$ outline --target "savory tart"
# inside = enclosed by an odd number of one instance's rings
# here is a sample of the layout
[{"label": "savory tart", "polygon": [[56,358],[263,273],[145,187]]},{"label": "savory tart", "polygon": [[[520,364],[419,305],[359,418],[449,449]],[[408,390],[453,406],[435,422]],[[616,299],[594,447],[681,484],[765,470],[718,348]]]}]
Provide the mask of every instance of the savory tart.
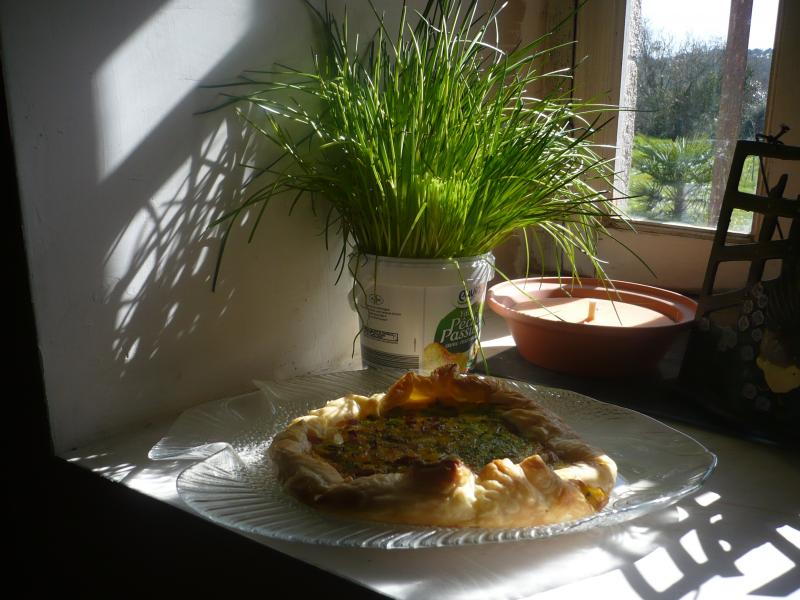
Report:
[{"label": "savory tart", "polygon": [[509,528],[551,524],[592,515],[604,507],[616,480],[616,464],[600,450],[586,443],[557,416],[533,400],[496,381],[458,373],[457,365],[446,365],[426,377],[408,372],[386,392],[368,396],[349,394],[296,419],[273,439],[269,452],[283,487],[293,496],[314,507],[354,517],[383,522],[433,526]]}]

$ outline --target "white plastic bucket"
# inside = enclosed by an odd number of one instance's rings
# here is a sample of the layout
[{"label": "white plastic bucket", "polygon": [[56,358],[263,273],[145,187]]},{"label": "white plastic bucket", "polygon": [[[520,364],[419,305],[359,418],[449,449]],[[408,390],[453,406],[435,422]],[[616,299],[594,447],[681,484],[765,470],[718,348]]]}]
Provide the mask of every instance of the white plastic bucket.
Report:
[{"label": "white plastic bucket", "polygon": [[360,337],[363,364],[367,367],[413,369],[426,373],[443,364],[456,363],[463,371],[471,368],[476,360],[483,308],[487,285],[493,274],[494,257],[488,253],[480,256],[455,259],[416,259],[377,257],[373,255],[357,255],[350,260],[350,268],[355,279],[354,296],[362,327]]}]

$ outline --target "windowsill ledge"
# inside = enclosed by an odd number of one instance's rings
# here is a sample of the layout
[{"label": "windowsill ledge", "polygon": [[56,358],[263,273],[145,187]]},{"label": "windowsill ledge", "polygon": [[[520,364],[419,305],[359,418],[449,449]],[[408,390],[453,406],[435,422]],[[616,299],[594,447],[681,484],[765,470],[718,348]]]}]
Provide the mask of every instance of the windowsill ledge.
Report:
[{"label": "windowsill ledge", "polygon": [[[767,584],[784,589],[799,568],[787,557],[797,550],[799,532],[788,525],[796,519],[796,499],[800,483],[788,452],[689,426],[672,424],[716,452],[720,465],[700,491],[677,504],[631,522],[553,538],[524,542],[404,551],[393,551],[330,547],[281,541],[239,532],[261,544],[392,598],[507,597],[524,597],[571,598],[587,592],[600,597],[646,597],[674,586],[682,594],[701,589],[722,597],[733,597]],[[175,480],[188,465],[187,461],[150,461],[147,452],[168,430],[173,419],[163,419],[147,427],[66,453],[63,459],[159,501],[192,513],[176,493]],[[483,336],[493,357],[511,348],[513,343],[499,318],[489,314]]]}]

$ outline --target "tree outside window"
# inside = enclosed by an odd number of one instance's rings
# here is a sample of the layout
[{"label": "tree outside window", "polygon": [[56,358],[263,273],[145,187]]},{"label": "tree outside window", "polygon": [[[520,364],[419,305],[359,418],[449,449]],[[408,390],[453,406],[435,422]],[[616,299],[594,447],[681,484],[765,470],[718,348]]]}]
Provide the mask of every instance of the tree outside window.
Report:
[{"label": "tree outside window", "polygon": [[[664,13],[653,1],[641,1],[637,34],[630,37],[638,43],[633,55],[636,71],[636,107],[632,162],[628,178],[629,199],[627,209],[632,217],[651,221],[681,223],[702,227],[715,227],[729,169],[731,152],[737,139],[755,139],[755,134],[763,132],[772,53],[772,48],[748,47],[752,19],[773,19],[771,26],[774,34],[774,16],[768,11],[753,12],[753,0],[731,0],[727,36],[676,35],[676,23],[664,23]],[[739,188],[746,192],[756,192],[757,166],[753,159],[747,166]],[[736,213],[730,229],[741,232],[750,232],[750,214]],[[685,23],[692,23],[691,5],[684,11],[675,8]],[[756,0],[758,10],[768,0]]]}]

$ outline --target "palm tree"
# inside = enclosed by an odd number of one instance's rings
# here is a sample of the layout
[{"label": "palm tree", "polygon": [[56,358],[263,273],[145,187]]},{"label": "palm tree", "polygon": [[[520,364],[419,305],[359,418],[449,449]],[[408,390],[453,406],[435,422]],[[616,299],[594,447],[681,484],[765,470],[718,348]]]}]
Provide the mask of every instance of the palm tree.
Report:
[{"label": "palm tree", "polygon": [[688,218],[687,212],[690,207],[707,203],[708,199],[708,189],[711,179],[713,149],[708,140],[691,140],[684,138],[678,138],[674,140],[649,138],[637,135],[633,156],[633,169],[646,176],[634,178],[630,192],[634,199],[632,203],[634,210],[640,209],[644,216],[657,220],[665,220],[686,222]]}]

